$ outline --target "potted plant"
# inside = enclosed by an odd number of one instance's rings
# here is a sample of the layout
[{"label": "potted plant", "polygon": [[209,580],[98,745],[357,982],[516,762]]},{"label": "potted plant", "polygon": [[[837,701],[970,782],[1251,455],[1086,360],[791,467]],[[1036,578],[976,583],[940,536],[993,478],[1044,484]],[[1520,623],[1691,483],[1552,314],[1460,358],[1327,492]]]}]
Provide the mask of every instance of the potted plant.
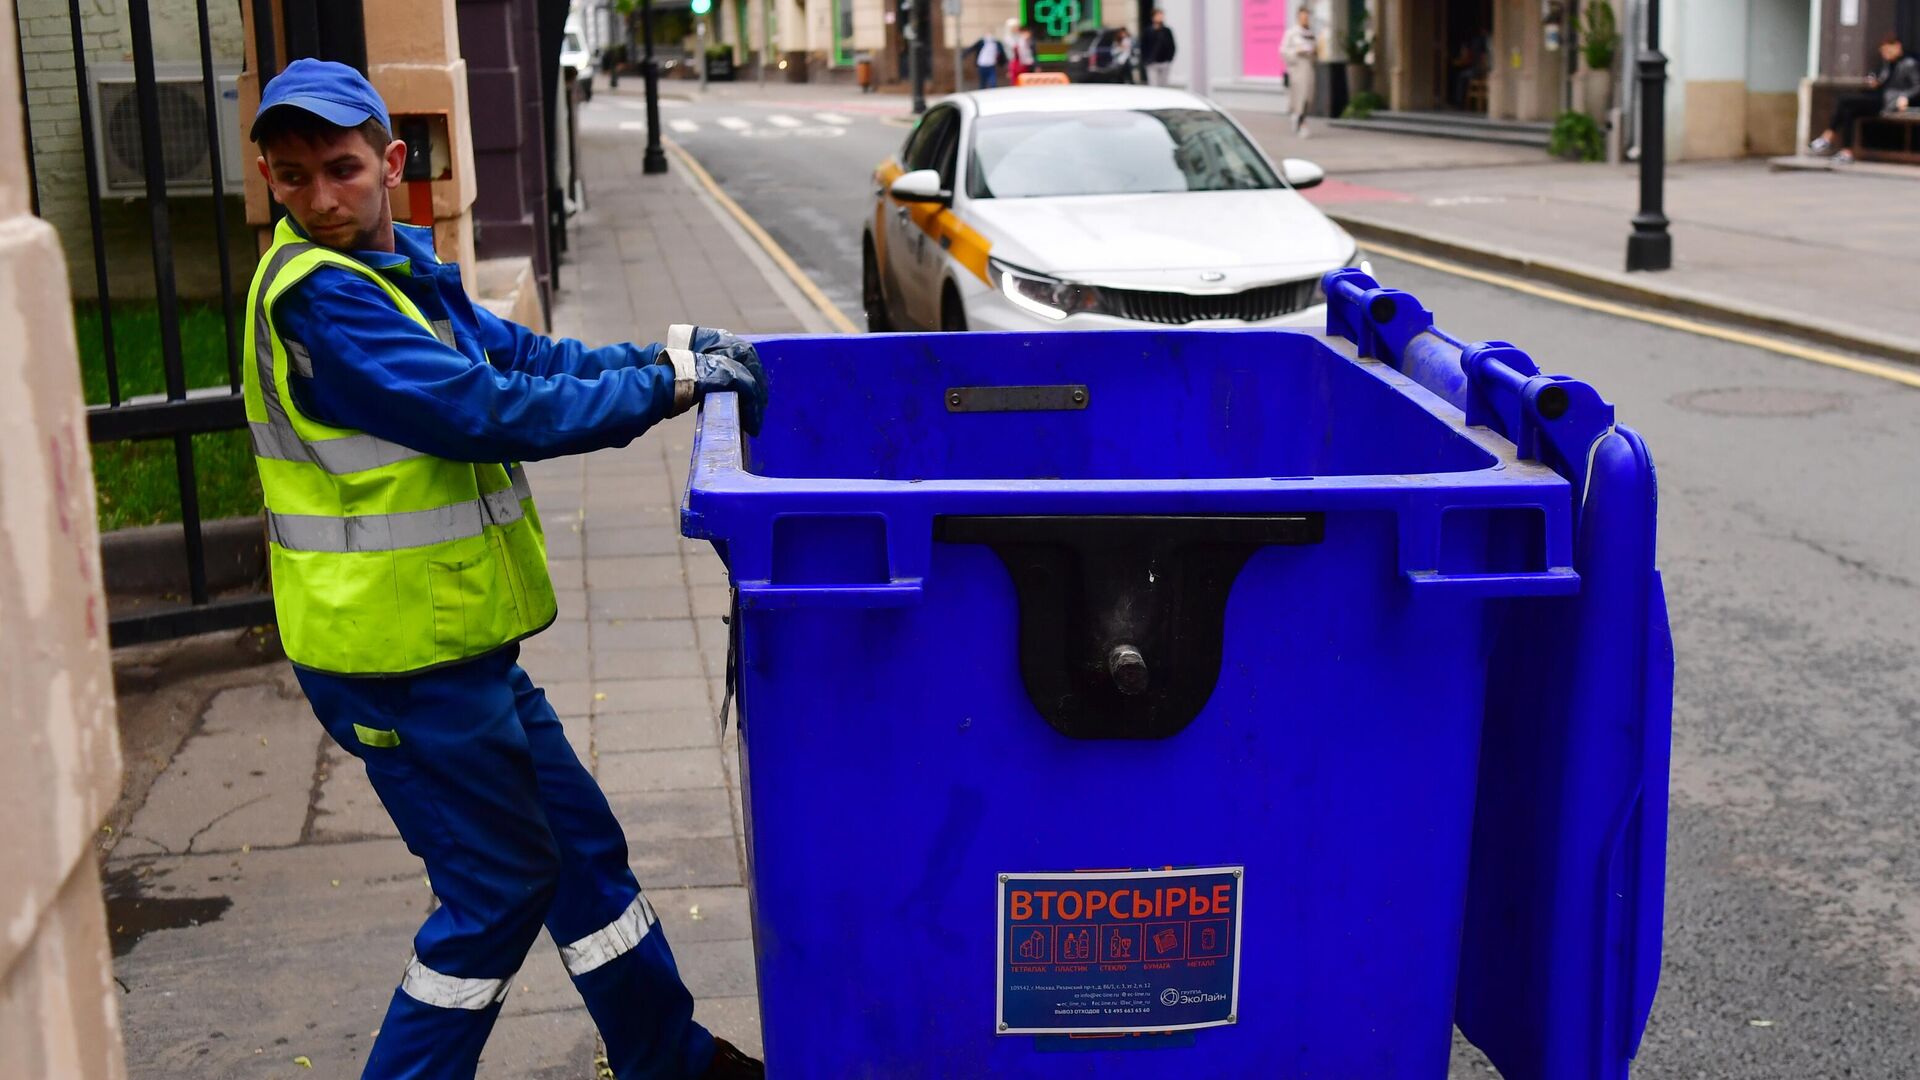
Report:
[{"label": "potted plant", "polygon": [[1581,32],[1581,50],[1587,68],[1579,74],[1582,111],[1596,118],[1604,118],[1611,107],[1613,84],[1613,67],[1620,39],[1613,9],[1609,0],[1589,0],[1584,13],[1584,25]]},{"label": "potted plant", "polygon": [[1347,85],[1349,96],[1371,92],[1371,69],[1369,59],[1374,43],[1369,30],[1369,15],[1363,8],[1357,8],[1353,11],[1346,33],[1345,42]]},{"label": "potted plant", "polygon": [[1584,113],[1568,111],[1558,117],[1550,133],[1549,152],[1555,156],[1582,162],[1599,162],[1605,157],[1605,135],[1593,118]]}]

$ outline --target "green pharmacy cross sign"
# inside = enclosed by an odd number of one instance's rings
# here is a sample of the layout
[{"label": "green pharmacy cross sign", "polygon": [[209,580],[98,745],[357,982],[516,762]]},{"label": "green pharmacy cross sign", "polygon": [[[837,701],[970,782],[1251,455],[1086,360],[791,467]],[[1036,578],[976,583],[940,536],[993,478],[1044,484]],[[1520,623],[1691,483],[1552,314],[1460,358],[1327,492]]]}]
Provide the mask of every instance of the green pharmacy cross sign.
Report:
[{"label": "green pharmacy cross sign", "polygon": [[1079,20],[1082,12],[1080,0],[1038,0],[1030,6],[1029,19],[1044,29],[1047,37],[1055,39],[1065,38]]},{"label": "green pharmacy cross sign", "polygon": [[[1063,41],[1070,37],[1076,27],[1082,25],[1098,25],[1101,15],[1100,0],[1022,0],[1023,23],[1035,27],[1042,38],[1052,41]],[[1057,59],[1057,56],[1044,56],[1040,59]]]}]

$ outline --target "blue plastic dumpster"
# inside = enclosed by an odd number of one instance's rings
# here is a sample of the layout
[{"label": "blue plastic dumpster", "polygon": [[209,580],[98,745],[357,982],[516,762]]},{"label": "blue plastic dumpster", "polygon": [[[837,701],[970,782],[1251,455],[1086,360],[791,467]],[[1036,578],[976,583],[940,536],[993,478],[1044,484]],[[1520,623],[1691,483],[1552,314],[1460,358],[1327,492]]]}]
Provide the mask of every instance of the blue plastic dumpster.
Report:
[{"label": "blue plastic dumpster", "polygon": [[1449,339],[1414,298],[1348,270],[1328,276],[1329,332],[1201,331],[795,338],[760,342],[775,404],[760,437],[743,440],[731,398],[712,398],[700,421],[682,529],[712,541],[730,569],[762,1025],[769,1068],[778,1077],[1444,1077],[1456,1021],[1509,1078],[1624,1077],[1649,1010],[1659,958],[1671,656],[1653,553],[1654,479],[1645,448],[1586,383],[1541,374],[1518,348]]}]

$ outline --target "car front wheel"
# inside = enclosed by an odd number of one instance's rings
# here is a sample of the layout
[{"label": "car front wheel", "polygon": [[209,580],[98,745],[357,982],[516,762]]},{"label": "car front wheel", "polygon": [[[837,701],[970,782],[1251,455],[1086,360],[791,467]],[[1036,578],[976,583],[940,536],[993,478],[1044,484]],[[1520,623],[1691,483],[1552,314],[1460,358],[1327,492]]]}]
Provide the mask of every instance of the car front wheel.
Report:
[{"label": "car front wheel", "polygon": [[890,332],[893,328],[887,308],[874,246],[870,236],[863,240],[862,298],[869,332],[878,333]]},{"label": "car front wheel", "polygon": [[943,290],[941,309],[941,331],[946,332],[966,332],[968,328],[964,307],[954,286],[950,282]]}]

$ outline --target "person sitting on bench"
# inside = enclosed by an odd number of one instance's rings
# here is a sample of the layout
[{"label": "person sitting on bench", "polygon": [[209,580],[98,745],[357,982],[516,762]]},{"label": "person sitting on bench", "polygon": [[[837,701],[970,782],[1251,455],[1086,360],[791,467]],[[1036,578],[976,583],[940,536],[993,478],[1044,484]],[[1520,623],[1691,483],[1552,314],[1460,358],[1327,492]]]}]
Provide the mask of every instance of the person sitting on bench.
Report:
[{"label": "person sitting on bench", "polygon": [[1897,35],[1889,34],[1878,47],[1884,63],[1868,80],[1869,90],[1840,95],[1827,129],[1810,143],[1810,153],[1817,155],[1833,155],[1838,161],[1847,162],[1853,159],[1849,147],[1853,140],[1853,129],[1860,119],[1883,114],[1899,112],[1920,105],[1920,60],[1908,54]]}]

